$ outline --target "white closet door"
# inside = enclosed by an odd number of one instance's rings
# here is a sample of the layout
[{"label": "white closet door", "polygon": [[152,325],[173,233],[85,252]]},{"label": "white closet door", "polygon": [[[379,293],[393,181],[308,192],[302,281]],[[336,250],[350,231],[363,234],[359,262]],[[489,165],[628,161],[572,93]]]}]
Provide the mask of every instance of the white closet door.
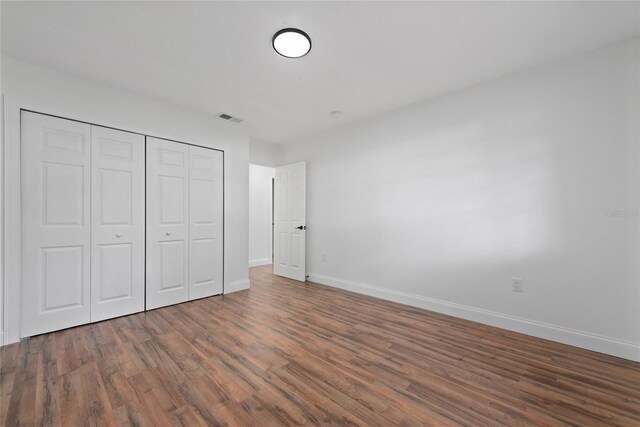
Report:
[{"label": "white closet door", "polygon": [[137,312],[144,310],[145,287],[145,213],[145,178],[144,174],[145,160],[144,136],[96,126],[92,126],[92,187],[91,312],[91,321],[93,322]]},{"label": "white closet door", "polygon": [[22,249],[21,324],[21,338],[90,322],[90,125],[33,113],[23,112],[21,118]]},{"label": "white closet door", "polygon": [[147,199],[147,249],[146,308],[151,309],[181,302],[188,300],[189,280],[189,145],[153,138],[147,136],[147,167],[146,171]]},{"label": "white closet door", "polygon": [[219,151],[191,146],[190,153],[190,249],[189,264],[190,268],[189,293],[189,299],[201,298],[222,293],[223,241],[223,153]]}]

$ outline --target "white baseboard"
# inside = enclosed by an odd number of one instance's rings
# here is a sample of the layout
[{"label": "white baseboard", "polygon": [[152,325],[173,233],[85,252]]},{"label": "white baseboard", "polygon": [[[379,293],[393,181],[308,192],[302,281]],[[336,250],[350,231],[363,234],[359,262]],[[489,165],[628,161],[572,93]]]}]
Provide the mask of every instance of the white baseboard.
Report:
[{"label": "white baseboard", "polygon": [[611,355],[635,361],[640,361],[640,344],[616,339],[581,331],[486,310],[422,296],[397,291],[361,283],[309,273],[309,281],[412,306],[465,319],[521,333],[566,344]]},{"label": "white baseboard", "polygon": [[224,290],[224,294],[227,294],[240,291],[245,290],[250,288],[250,280],[246,279],[246,280],[237,281],[229,283],[225,288]]},{"label": "white baseboard", "polygon": [[272,264],[272,260],[268,258],[266,258],[264,259],[250,260],[249,263],[249,267],[255,267],[259,266]]}]

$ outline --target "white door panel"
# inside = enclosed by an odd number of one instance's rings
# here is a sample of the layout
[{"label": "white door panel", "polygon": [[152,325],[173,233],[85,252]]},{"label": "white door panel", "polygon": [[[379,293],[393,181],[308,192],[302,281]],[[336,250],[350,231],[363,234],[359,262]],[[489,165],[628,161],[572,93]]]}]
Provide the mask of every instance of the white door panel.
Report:
[{"label": "white door panel", "polygon": [[274,204],[275,219],[274,223],[274,274],[302,281],[306,281],[305,262],[306,228],[305,224],[306,218],[306,162],[293,164],[276,168],[275,181]]},{"label": "white door panel", "polygon": [[201,298],[222,293],[223,289],[222,279],[223,225],[223,153],[219,151],[191,146],[190,151],[190,249],[189,266],[190,270],[189,299]]},{"label": "white door panel", "polygon": [[25,337],[90,322],[90,167],[91,163],[90,126],[86,124],[23,111],[21,119],[22,248],[21,325],[21,336]]},{"label": "white door panel", "polygon": [[93,322],[144,310],[145,286],[145,225],[145,177],[144,173],[145,163],[144,136],[96,126],[92,126],[92,263],[91,321]]},{"label": "white door panel", "polygon": [[148,137],[146,141],[147,151],[147,194],[147,246],[146,259],[147,263],[146,296],[146,308],[151,309],[189,300],[189,145]]}]

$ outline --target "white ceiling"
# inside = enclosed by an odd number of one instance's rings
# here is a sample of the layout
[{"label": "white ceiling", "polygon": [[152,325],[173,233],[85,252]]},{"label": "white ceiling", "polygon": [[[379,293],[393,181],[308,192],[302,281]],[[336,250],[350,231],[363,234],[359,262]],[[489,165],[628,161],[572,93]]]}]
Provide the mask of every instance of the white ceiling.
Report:
[{"label": "white ceiling", "polygon": [[[586,2],[502,2],[121,2],[26,2],[2,3],[2,54],[212,114],[224,112],[243,118],[248,133],[255,138],[278,143],[298,142],[301,136],[426,99],[640,34],[640,3]],[[297,60],[282,58],[271,49],[271,37],[278,29],[295,26],[309,33],[314,45],[309,55]],[[340,118],[330,118],[329,113],[335,109],[345,112]]]}]

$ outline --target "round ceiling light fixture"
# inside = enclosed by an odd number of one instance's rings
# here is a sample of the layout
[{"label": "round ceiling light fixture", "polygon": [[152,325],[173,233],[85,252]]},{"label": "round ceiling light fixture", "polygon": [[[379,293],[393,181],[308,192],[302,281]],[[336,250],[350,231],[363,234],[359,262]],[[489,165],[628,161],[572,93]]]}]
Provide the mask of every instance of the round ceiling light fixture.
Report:
[{"label": "round ceiling light fixture", "polygon": [[280,30],[274,34],[272,41],[272,45],[275,51],[282,56],[288,58],[299,58],[306,55],[311,49],[311,39],[304,31],[294,28],[286,28]]}]

